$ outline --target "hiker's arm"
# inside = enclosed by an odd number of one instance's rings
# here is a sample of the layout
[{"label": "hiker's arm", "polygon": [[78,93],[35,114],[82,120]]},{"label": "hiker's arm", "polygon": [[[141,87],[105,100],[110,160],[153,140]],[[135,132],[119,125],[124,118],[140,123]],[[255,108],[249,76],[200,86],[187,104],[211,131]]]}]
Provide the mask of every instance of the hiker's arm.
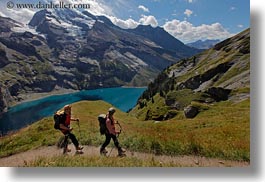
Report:
[{"label": "hiker's arm", "polygon": [[71,121],[75,121],[79,122],[79,118],[71,118]]},{"label": "hiker's arm", "polygon": [[65,130],[71,131],[72,129],[73,128],[69,128],[65,126],[62,124],[60,124],[60,129]]}]

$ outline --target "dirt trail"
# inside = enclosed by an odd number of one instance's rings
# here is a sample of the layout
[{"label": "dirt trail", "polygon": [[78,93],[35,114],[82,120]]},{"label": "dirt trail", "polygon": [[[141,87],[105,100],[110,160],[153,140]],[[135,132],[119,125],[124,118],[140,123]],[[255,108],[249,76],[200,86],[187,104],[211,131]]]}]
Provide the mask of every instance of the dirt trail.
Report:
[{"label": "dirt trail", "polygon": [[[159,156],[152,154],[127,151],[126,154],[129,157],[135,157],[139,159],[144,160],[149,159],[153,157],[162,163],[170,163],[179,164],[183,166],[201,166],[226,167],[230,166],[237,167],[249,167],[249,162],[244,162],[225,160],[220,159],[208,158],[196,156],[176,156],[172,157],[163,155]],[[55,146],[51,146],[47,147],[42,147],[37,149],[31,150],[13,155],[8,157],[0,158],[0,167],[17,167],[22,166],[30,162],[35,160],[40,157],[51,157],[59,155],[62,155],[62,149],[59,149]],[[84,146],[84,156],[99,156],[99,147],[89,146]],[[74,156],[75,152],[74,147],[70,144],[71,152],[67,154]],[[117,154],[117,150],[113,149],[110,155],[111,157],[115,157]],[[108,148],[109,153],[112,148]]]}]

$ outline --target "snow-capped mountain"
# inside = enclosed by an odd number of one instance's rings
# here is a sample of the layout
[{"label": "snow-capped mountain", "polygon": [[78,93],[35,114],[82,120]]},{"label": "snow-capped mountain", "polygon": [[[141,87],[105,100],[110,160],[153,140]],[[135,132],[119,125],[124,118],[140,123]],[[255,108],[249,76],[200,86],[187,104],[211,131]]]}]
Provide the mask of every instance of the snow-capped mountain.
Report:
[{"label": "snow-capped mountain", "polygon": [[[1,77],[0,82],[1,88],[6,88],[1,92],[9,92],[4,94],[9,95],[14,99],[19,99],[20,93],[39,92],[48,92],[55,89],[66,88],[78,90],[102,87],[110,87],[126,85],[135,86],[146,86],[161,70],[185,57],[192,56],[200,50],[188,47],[167,33],[161,28],[154,28],[147,26],[143,26],[139,27],[134,30],[126,30],[116,26],[107,18],[103,16],[95,16],[87,12],[81,12],[64,9],[53,11],[41,10],[34,15],[26,28],[32,31],[21,31],[26,27],[11,19],[0,17],[0,55],[3,60],[0,66]],[[170,44],[166,44],[167,40]]]}]

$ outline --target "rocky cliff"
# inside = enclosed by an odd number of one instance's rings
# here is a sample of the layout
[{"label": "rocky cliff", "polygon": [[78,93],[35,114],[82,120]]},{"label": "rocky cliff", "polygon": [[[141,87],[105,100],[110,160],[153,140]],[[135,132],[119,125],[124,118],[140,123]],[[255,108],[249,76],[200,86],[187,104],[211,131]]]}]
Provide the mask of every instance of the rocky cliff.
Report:
[{"label": "rocky cliff", "polygon": [[[191,57],[187,59],[183,59],[177,63],[167,68],[162,72],[158,76],[149,86],[138,101],[138,105],[134,110],[138,115],[144,119],[149,119],[164,120],[175,116],[178,111],[182,111],[184,110],[186,117],[195,117],[198,113],[200,109],[190,105],[193,103],[210,103],[228,100],[235,102],[250,98],[250,29],[248,29],[235,36],[216,44],[213,48]],[[188,110],[192,114],[188,115]]]}]

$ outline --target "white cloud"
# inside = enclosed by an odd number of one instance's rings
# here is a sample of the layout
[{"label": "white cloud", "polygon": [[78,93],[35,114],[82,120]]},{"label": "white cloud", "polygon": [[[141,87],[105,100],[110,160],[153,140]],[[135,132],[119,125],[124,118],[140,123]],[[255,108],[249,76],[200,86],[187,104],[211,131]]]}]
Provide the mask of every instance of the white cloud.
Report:
[{"label": "white cloud", "polygon": [[149,12],[149,9],[142,5],[140,5],[137,7],[145,12]]},{"label": "white cloud", "polygon": [[[40,9],[26,9],[28,8],[20,9],[15,8],[11,9],[7,9],[6,3],[10,0],[2,0],[4,1],[0,1],[0,9],[1,15],[12,18],[13,19],[25,24],[29,22],[34,14],[36,12],[42,10]],[[97,0],[99,1],[91,0],[64,0],[64,3],[77,4],[88,4],[90,5],[90,9],[85,9],[95,15],[107,15],[112,16],[114,15],[113,10],[114,9],[110,7],[112,6],[107,6],[104,2],[104,0]],[[60,0],[39,0],[43,3],[48,3],[48,5],[51,1],[55,3],[60,3]],[[19,3],[25,3],[36,4],[36,5],[40,2],[38,1],[27,0],[23,0],[25,1]],[[116,0],[115,3],[117,2]],[[20,2],[15,2],[18,3]]]},{"label": "white cloud", "polygon": [[30,9],[12,9],[2,8],[4,9],[0,9],[3,16],[12,18],[13,19],[19,22],[24,24],[28,24],[29,22],[32,18],[35,12],[36,11],[34,11]]},{"label": "white cloud", "polygon": [[189,3],[193,3],[195,1],[193,0],[185,0]]},{"label": "white cloud", "polygon": [[81,0],[78,1],[74,0],[70,0],[72,4],[76,3],[74,4],[81,3],[85,3],[90,4],[90,9],[85,10],[88,11],[93,14],[96,15],[107,15],[112,16],[114,15],[113,10],[112,8],[106,5],[100,1],[90,0],[83,1]]},{"label": "white cloud", "polygon": [[241,24],[237,25],[238,28],[242,28],[245,27]]},{"label": "white cloud", "polygon": [[234,7],[230,7],[230,11],[233,11],[237,9]]},{"label": "white cloud", "polygon": [[113,16],[108,16],[109,19],[116,25],[122,28],[127,29],[131,29],[136,28],[139,24],[146,25],[151,25],[152,27],[156,27],[158,26],[158,22],[156,18],[154,16],[150,15],[151,16],[142,15],[138,22],[130,18],[126,20],[123,20]]},{"label": "white cloud", "polygon": [[127,29],[131,29],[135,28],[140,24],[134,20],[130,18],[126,20],[123,20],[113,16],[109,16],[108,18],[116,25],[122,28]]},{"label": "white cloud", "polygon": [[188,9],[186,9],[184,13],[186,15],[189,17],[190,17],[193,13],[194,12]]},{"label": "white cloud", "polygon": [[176,38],[180,40],[185,43],[193,42],[198,40],[215,39],[220,39],[222,40],[232,36],[234,35],[230,33],[219,23],[214,23],[210,25],[203,24],[199,26],[195,26],[189,22],[187,21],[181,21],[174,19],[174,20],[166,22],[164,26],[163,25],[164,29]]},{"label": "white cloud", "polygon": [[140,24],[145,25],[151,25],[153,27],[157,27],[158,25],[158,23],[155,17],[153,16],[148,16],[142,15],[142,16],[139,21]]}]

